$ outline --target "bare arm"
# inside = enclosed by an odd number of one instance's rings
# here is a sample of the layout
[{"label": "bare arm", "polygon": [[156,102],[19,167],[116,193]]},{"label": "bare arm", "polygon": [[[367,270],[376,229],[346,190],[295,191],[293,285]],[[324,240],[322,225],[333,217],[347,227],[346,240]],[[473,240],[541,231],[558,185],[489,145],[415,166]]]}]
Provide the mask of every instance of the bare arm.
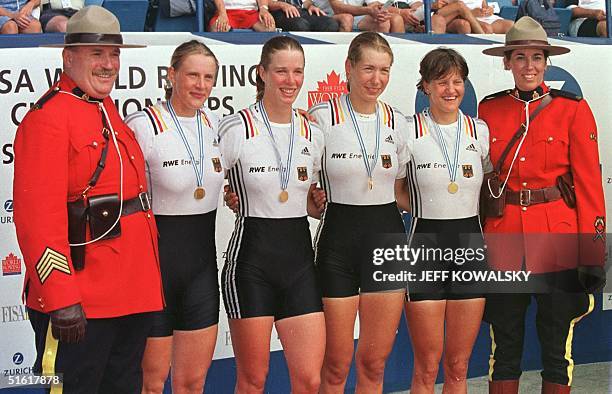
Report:
[{"label": "bare arm", "polygon": [[330,5],[335,14],[339,14],[343,13],[350,14],[355,16],[364,15],[372,15],[373,7],[379,7],[381,6],[376,4],[371,6],[357,6],[345,4],[342,0],[330,0]]},{"label": "bare arm", "polygon": [[395,179],[394,189],[397,205],[400,210],[410,212],[411,208],[410,203],[410,194],[408,188],[407,178]]},{"label": "bare arm", "polygon": [[8,16],[6,17],[13,18],[15,14],[2,7],[0,7],[0,16]]},{"label": "bare arm", "polygon": [[316,184],[311,184],[308,194],[307,205],[307,211],[308,215],[316,219],[320,219],[322,213],[325,208],[326,198],[325,192],[321,189],[316,187]]},{"label": "bare arm", "polygon": [[279,10],[283,11],[287,18],[300,17],[299,11],[297,7],[291,4],[284,2],[285,1],[272,0],[269,4],[270,11],[274,11]]},{"label": "bare arm", "polygon": [[587,18],[591,19],[604,20],[606,16],[605,11],[596,9],[590,9],[579,7],[572,7],[572,18]]}]

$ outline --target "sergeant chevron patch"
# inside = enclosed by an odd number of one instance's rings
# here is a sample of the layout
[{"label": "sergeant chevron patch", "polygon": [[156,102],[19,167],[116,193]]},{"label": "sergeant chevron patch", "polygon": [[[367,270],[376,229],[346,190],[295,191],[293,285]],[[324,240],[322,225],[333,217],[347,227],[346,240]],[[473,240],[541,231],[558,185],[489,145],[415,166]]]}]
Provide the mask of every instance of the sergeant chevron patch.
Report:
[{"label": "sergeant chevron patch", "polygon": [[54,270],[57,270],[66,274],[70,275],[71,273],[70,267],[67,259],[64,255],[47,247],[35,267],[42,285]]}]

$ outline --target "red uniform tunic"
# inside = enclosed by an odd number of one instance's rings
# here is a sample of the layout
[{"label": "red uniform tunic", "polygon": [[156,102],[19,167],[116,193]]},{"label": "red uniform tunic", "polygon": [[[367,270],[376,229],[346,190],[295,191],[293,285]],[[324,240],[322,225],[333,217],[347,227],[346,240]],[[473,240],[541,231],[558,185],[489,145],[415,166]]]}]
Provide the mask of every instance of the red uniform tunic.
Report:
[{"label": "red uniform tunic", "polygon": [[[98,163],[105,140],[102,134],[101,110],[98,104],[59,92],[43,104],[42,108],[30,110],[17,130],[15,142],[14,201],[14,218],[18,240],[26,266],[27,306],[45,313],[78,303],[82,303],[87,318],[107,318],[162,309],[162,296],[157,249],[157,231],[152,213],[142,211],[120,218],[121,236],[115,239],[99,241],[85,247],[85,270],[75,271],[71,262],[68,235],[67,202],[76,200],[86,187]],[[102,101],[115,132],[123,162],[123,199],[127,200],[135,197],[146,188],[144,159],[133,133],[122,121],[111,99],[107,97]],[[88,196],[120,193],[120,163],[111,137],[105,167],[96,186],[89,191]],[[62,91],[73,92],[77,85],[64,73],[57,84]]]},{"label": "red uniform tunic", "polygon": [[[575,208],[568,207],[562,199],[525,207],[507,204],[503,216],[499,218],[486,218],[485,234],[505,234],[504,237],[495,237],[489,242],[488,261],[494,268],[506,270],[520,270],[525,259],[526,269],[536,273],[554,272],[584,266],[600,266],[604,264],[605,241],[605,209],[597,140],[597,130],[595,120],[586,101],[578,97],[553,92],[553,101],[530,123],[527,135],[510,174],[507,187],[512,190],[537,189],[554,186],[558,176],[571,172],[573,176],[577,203]],[[497,94],[483,100],[479,107],[479,117],[487,122],[490,130],[490,152],[492,163],[497,163],[502,152],[521,124],[525,122],[525,102],[518,99],[512,90],[503,94]],[[501,169],[501,180],[507,177],[511,161],[519,144],[515,143]],[[529,103],[530,113],[534,111],[541,99]],[[550,90],[542,84],[544,94]],[[566,233],[562,237],[555,234]]]}]

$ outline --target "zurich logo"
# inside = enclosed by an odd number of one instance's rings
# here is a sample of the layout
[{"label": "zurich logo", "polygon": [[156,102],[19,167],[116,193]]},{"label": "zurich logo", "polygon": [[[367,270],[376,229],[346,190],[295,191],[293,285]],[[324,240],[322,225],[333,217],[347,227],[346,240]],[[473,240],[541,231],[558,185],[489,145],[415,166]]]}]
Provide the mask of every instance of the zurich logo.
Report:
[{"label": "zurich logo", "polygon": [[8,213],[13,212],[13,200],[7,200],[6,202],[5,200],[4,207],[5,211],[10,212]]},{"label": "zurich logo", "polygon": [[15,365],[19,365],[23,363],[24,359],[24,358],[23,354],[18,352],[19,353],[15,353],[12,358],[13,362]]}]

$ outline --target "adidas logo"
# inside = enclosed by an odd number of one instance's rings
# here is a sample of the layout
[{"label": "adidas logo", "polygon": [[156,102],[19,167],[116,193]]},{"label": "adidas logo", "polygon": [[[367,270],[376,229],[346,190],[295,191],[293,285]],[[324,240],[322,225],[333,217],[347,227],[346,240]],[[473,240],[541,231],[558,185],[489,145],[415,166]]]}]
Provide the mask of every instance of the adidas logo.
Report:
[{"label": "adidas logo", "polygon": [[305,155],[310,156],[310,153],[307,147],[303,147],[305,148],[301,151],[301,154]]},{"label": "adidas logo", "polygon": [[389,135],[385,140],[385,142],[389,143],[394,144],[394,141],[391,135]]},{"label": "adidas logo", "polygon": [[477,152],[477,150],[474,144],[473,143],[469,145],[466,148],[467,151],[470,151]]}]

